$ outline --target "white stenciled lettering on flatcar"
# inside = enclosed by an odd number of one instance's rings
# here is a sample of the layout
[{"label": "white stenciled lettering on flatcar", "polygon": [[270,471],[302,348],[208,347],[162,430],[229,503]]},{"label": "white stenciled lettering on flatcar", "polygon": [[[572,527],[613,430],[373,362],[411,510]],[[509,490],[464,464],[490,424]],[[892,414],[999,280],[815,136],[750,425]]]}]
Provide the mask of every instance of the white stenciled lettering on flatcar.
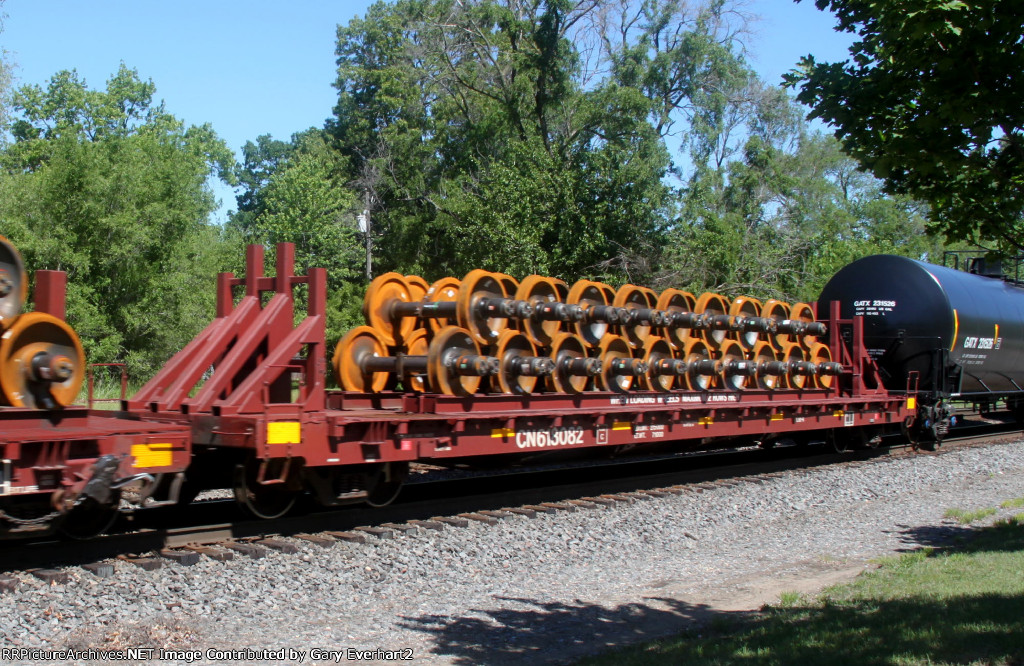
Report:
[{"label": "white stenciled lettering on flatcar", "polygon": [[574,426],[575,427],[558,428],[547,430],[528,430],[517,432],[515,438],[516,446],[521,449],[530,448],[545,448],[565,446],[582,446],[584,442],[584,433],[582,427]]}]

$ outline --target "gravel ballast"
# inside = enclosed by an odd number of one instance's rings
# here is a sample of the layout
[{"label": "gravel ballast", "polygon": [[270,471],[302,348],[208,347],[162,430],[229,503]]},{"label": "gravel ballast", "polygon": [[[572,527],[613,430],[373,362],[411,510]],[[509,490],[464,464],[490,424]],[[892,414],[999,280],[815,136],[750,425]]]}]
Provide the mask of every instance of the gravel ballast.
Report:
[{"label": "gravel ballast", "polygon": [[[491,526],[471,521],[468,527],[397,534],[391,541],[369,537],[366,544],[340,542],[328,549],[295,538],[296,555],[270,551],[265,558],[217,562],[205,557],[188,568],[168,561],[157,571],[145,571],[121,560],[114,563],[114,577],[102,579],[79,567],[68,567],[69,582],[48,584],[28,574],[17,574],[18,589],[0,595],[0,624],[4,648],[106,650],[133,647],[198,651],[198,663],[219,662],[214,651],[291,649],[303,653],[303,663],[344,663],[363,657],[439,664],[564,662],[614,646],[654,638],[721,615],[755,609],[787,590],[811,591],[862,572],[872,558],[922,546],[944,544],[969,529],[942,517],[947,508],[974,510],[1024,496],[1024,447],[1019,443],[960,449],[940,456],[917,455],[841,467],[789,472],[770,478],[577,512],[511,517]],[[269,663],[296,663],[296,652],[271,652]],[[260,653],[224,654],[252,663]]]}]

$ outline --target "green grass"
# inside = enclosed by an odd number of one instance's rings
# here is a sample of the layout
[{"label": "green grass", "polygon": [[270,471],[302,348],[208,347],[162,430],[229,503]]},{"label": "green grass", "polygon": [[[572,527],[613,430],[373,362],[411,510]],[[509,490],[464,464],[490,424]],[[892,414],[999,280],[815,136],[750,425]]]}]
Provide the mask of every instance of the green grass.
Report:
[{"label": "green grass", "polygon": [[882,560],[878,569],[860,576],[852,583],[829,588],[814,598],[785,592],[778,603],[752,615],[722,613],[699,632],[614,652],[581,663],[597,666],[617,666],[673,664],[1013,664],[1024,663],[1024,513],[983,528],[960,528],[969,533],[956,550],[937,551],[926,549]]},{"label": "green grass", "polygon": [[1015,498],[1002,502],[1000,505],[1001,508],[1008,509],[1019,508],[1024,507],[1024,498]]},{"label": "green grass", "polygon": [[972,511],[968,511],[957,508],[950,508],[944,513],[944,517],[957,520],[961,524],[966,525],[996,514],[996,509],[991,507],[987,507]]},{"label": "green grass", "polygon": [[[112,400],[121,398],[121,385],[119,376],[106,376],[102,370],[96,374],[94,381],[94,399]],[[85,406],[88,404],[88,380],[85,380],[73,404]],[[98,409],[115,410],[120,409],[120,403],[112,401],[95,402],[93,408]],[[142,382],[133,382],[129,379],[126,396],[130,397],[141,388]]]}]

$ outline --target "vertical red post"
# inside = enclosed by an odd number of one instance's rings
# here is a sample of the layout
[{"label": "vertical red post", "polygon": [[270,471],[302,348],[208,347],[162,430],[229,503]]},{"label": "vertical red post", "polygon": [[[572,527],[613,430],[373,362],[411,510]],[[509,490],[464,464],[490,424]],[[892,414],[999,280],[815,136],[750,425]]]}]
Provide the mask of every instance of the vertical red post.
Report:
[{"label": "vertical red post", "polygon": [[234,273],[225,272],[218,274],[217,283],[217,304],[216,317],[220,318],[227,317],[231,312],[234,307],[231,281],[234,277]]},{"label": "vertical red post", "polygon": [[259,278],[263,277],[264,255],[264,248],[260,245],[252,244],[247,246],[246,257],[246,275],[245,279],[246,291],[246,295],[259,297]]},{"label": "vertical red post", "polygon": [[275,291],[278,293],[291,293],[291,279],[294,275],[294,255],[295,249],[293,243],[281,243],[277,244],[276,265]]},{"label": "vertical red post", "polygon": [[36,270],[36,286],[34,296],[35,310],[41,312],[49,314],[61,320],[66,320],[66,291],[67,275],[64,271]]}]

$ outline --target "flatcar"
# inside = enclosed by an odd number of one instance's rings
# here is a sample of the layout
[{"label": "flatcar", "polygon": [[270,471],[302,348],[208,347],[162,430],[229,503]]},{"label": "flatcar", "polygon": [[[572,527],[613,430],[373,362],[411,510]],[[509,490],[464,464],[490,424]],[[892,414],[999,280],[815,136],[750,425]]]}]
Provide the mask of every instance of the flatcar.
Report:
[{"label": "flatcar", "polygon": [[[1022,314],[1016,289],[995,281],[900,258],[870,257],[839,271],[815,305],[648,288],[531,276],[521,279],[480,270],[434,282],[390,272],[377,278],[368,287],[363,306],[366,324],[351,330],[329,351],[326,339],[326,271],[316,268],[297,276],[292,244],[277,245],[275,275],[264,276],[264,247],[248,247],[245,277],[218,276],[216,317],[115,413],[76,408],[58,387],[77,376],[85,360],[63,324],[61,344],[38,333],[8,362],[0,341],[0,381],[29,402],[0,409],[4,475],[0,491],[0,519],[8,537],[60,528],[80,534],[103,528],[129,486],[140,506],[187,501],[206,488],[231,488],[240,506],[256,517],[276,517],[288,512],[299,497],[310,496],[324,505],[388,503],[398,494],[413,461],[447,464],[488,458],[498,464],[544,452],[606,452],[650,444],[681,451],[729,440],[737,445],[825,439],[841,448],[877,442],[882,435],[903,430],[927,448],[940,443],[952,419],[952,398],[1015,398],[1024,376],[1019,364]],[[0,283],[12,300],[24,300],[26,279],[15,250],[3,241]],[[63,323],[63,289],[47,286],[48,272],[37,271],[36,309]],[[26,314],[0,299],[4,341]],[[327,389],[329,372],[341,388]]]},{"label": "flatcar", "polygon": [[171,495],[174,487],[181,485],[190,457],[188,428],[140,421],[128,415],[96,412],[72,405],[81,387],[86,370],[85,357],[77,334],[64,322],[66,274],[58,271],[37,271],[33,312],[23,312],[28,297],[28,279],[20,254],[7,239],[0,238],[0,406],[0,538],[39,536],[61,529],[72,536],[88,536],[105,528],[115,516],[124,486],[135,486],[137,500],[151,505],[169,501],[154,494],[162,487]]}]

